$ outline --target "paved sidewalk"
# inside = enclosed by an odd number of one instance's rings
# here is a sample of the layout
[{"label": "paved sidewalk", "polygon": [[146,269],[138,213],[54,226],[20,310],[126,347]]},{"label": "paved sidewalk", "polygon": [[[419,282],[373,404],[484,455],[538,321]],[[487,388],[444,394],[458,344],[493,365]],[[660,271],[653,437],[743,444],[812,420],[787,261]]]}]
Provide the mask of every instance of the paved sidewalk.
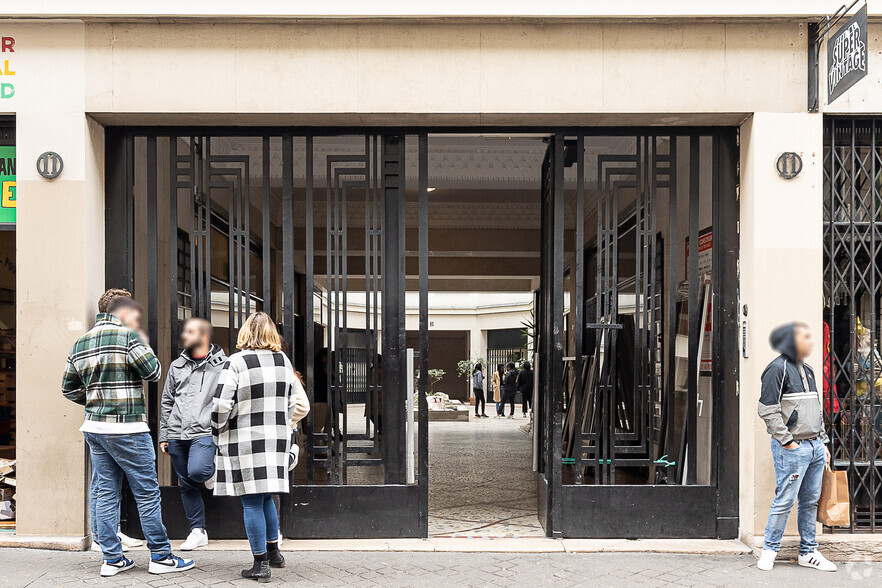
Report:
[{"label": "paved sidewalk", "polygon": [[[766,586],[807,588],[813,586],[858,586],[879,585],[882,574],[882,563],[844,563],[834,575],[801,568],[790,562],[780,562],[772,573],[758,571],[752,555],[692,555],[637,553],[557,553],[535,554],[513,553],[325,552],[287,552],[288,568],[274,571],[273,584],[299,586],[417,586],[421,588],[467,586],[562,586]],[[57,552],[7,548],[0,550],[0,586],[25,587],[97,585],[114,586],[257,586],[253,582],[238,578],[239,571],[250,559],[246,552],[207,551],[195,553],[198,568],[178,575],[152,576],[146,572],[146,551],[133,552],[137,567],[112,579],[98,578],[99,555],[91,552]]]}]

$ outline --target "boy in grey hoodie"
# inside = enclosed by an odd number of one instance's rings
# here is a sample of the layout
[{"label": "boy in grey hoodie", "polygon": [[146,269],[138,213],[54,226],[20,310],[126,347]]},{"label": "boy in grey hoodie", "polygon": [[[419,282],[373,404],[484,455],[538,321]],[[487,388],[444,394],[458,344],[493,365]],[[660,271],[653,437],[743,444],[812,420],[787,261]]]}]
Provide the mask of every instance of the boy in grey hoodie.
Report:
[{"label": "boy in grey hoodie", "polygon": [[795,322],[778,327],[770,335],[770,345],[781,354],[768,365],[762,375],[762,387],[758,410],[771,436],[771,448],[776,474],[776,494],[771,507],[764,535],[764,548],[757,565],[758,569],[767,571],[773,568],[790,511],[798,501],[798,526],[800,537],[798,565],[825,571],[836,571],[836,565],[829,561],[818,551],[815,539],[817,506],[821,491],[823,471],[830,458],[819,395],[813,370],[804,361],[814,347],[808,324]]}]

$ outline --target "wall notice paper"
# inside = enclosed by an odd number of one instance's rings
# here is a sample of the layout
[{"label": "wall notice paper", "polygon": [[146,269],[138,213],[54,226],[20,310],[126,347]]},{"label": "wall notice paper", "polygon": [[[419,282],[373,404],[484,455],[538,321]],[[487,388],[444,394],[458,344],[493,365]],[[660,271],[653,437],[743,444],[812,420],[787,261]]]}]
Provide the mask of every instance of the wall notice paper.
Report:
[{"label": "wall notice paper", "polygon": [[[706,228],[699,233],[698,257],[699,287],[704,288],[703,276],[712,274],[713,240],[711,228]],[[700,372],[710,372],[712,368],[712,337],[713,333],[712,318],[712,299],[707,299],[707,314],[705,326],[704,339],[701,347]],[[687,237],[686,242],[686,267],[689,268],[689,241]]]},{"label": "wall notice paper", "polygon": [[0,146],[0,223],[16,223],[16,148],[13,146]]}]

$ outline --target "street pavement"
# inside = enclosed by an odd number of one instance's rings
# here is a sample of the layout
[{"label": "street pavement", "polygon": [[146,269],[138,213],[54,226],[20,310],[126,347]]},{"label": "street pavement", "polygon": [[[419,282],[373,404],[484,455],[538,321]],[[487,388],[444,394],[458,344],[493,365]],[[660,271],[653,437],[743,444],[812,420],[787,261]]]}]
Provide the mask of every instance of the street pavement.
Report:
[{"label": "street pavement", "polygon": [[[882,581],[882,563],[843,563],[837,573],[825,573],[798,567],[794,562],[779,562],[773,572],[758,572],[753,555],[696,555],[641,553],[519,553],[393,552],[286,552],[288,567],[274,571],[273,583],[280,585],[323,587],[417,586],[421,588],[467,586],[477,587],[490,586],[616,586],[766,586],[807,588],[813,586],[879,586]],[[0,587],[40,587],[93,585],[116,586],[254,586],[254,582],[239,578],[239,570],[250,563],[249,553],[240,551],[196,551],[197,568],[180,574],[152,576],[146,572],[148,554],[141,550],[130,553],[136,563],[136,568],[105,580],[98,576],[100,555],[92,552],[63,552],[8,548],[0,548]]]}]

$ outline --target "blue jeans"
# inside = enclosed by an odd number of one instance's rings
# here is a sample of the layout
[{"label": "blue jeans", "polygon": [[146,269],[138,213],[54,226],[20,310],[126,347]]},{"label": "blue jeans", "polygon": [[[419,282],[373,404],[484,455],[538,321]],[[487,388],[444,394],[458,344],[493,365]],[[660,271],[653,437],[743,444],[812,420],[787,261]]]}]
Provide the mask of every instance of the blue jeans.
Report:
[{"label": "blue jeans", "polygon": [[250,546],[253,554],[259,555],[267,552],[266,543],[278,541],[278,518],[276,508],[271,494],[249,494],[240,497],[243,506],[245,527]]},{"label": "blue jeans", "polygon": [[122,547],[117,534],[119,523],[122,481],[125,475],[137,504],[141,525],[147,544],[153,555],[162,556],[169,554],[171,550],[166,530],[162,522],[159,489],[155,466],[155,453],[150,433],[141,433],[116,435],[84,433],[85,439],[89,447],[93,472],[96,478],[94,498],[95,504],[95,518],[99,544],[106,560],[113,560],[123,556]]},{"label": "blue jeans", "polygon": [[214,461],[216,449],[211,436],[205,436],[192,440],[168,440],[168,451],[171,458],[173,468],[179,479],[182,503],[190,525],[190,529],[205,528],[205,508],[201,492],[200,485],[207,481],[215,473],[215,465]]},{"label": "blue jeans", "polygon": [[798,500],[798,528],[800,536],[799,554],[807,554],[817,549],[816,534],[817,506],[821,491],[823,474],[826,461],[825,447],[819,439],[801,441],[795,449],[784,449],[778,441],[771,439],[771,448],[774,461],[776,477],[776,495],[772,503],[764,535],[764,549],[779,552],[788,516],[794,505]]}]

